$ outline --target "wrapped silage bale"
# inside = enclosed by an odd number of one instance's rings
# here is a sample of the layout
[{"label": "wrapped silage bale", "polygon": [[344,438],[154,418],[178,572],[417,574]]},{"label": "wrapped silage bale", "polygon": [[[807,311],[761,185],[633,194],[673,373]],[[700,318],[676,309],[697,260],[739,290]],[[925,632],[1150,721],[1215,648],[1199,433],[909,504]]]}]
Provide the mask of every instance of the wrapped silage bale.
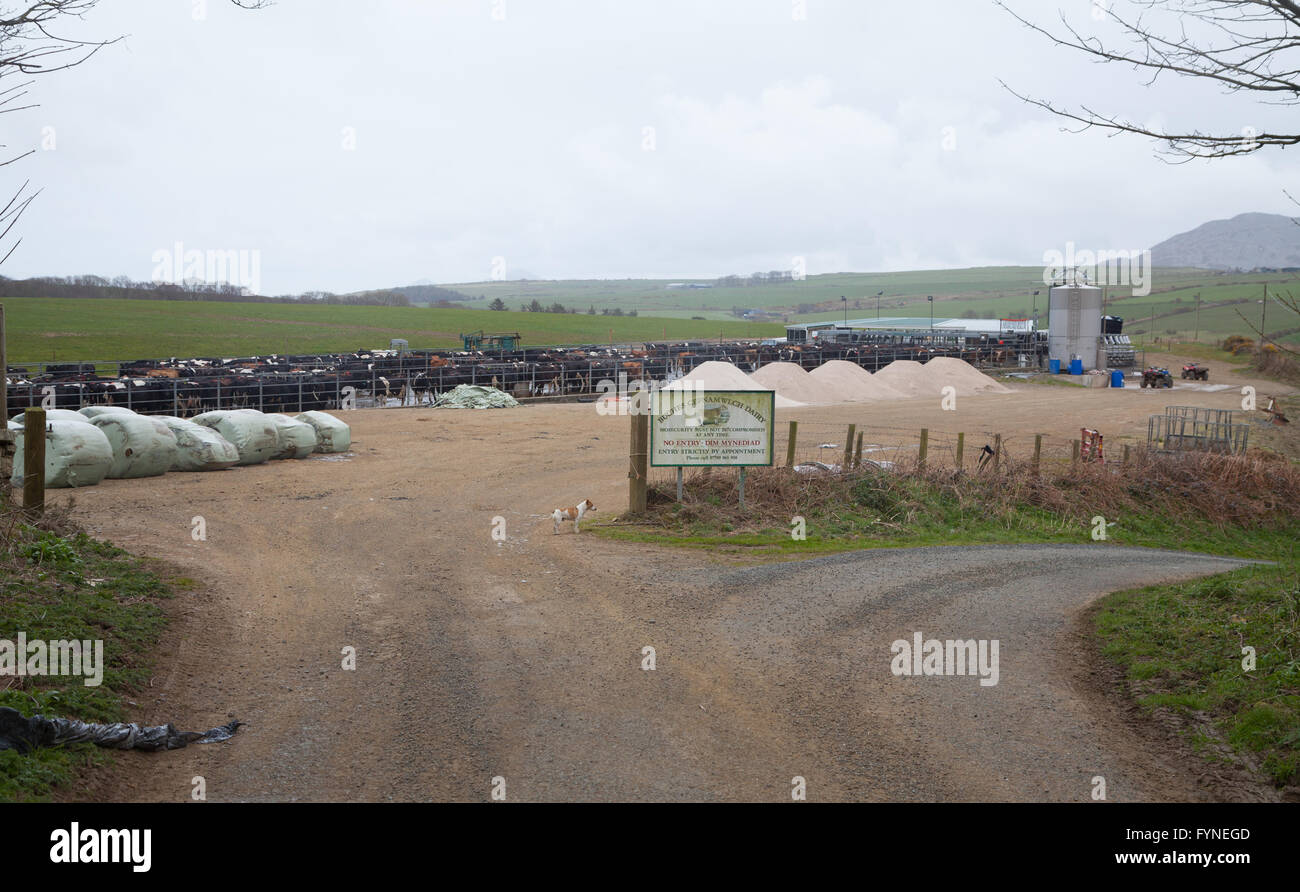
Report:
[{"label": "wrapped silage bale", "polygon": [[181,471],[206,471],[226,469],[238,464],[240,456],[237,448],[214,429],[180,418],[169,416],[159,416],[159,420],[166,424],[176,439],[176,455],[170,470]]},{"label": "wrapped silage bale", "polygon": [[92,419],[104,414],[138,414],[131,409],[124,407],[108,405],[95,405],[82,407],[78,413],[88,419]]},{"label": "wrapped silage bale", "polygon": [[91,423],[106,435],[112,447],[114,459],[108,477],[114,479],[149,477],[163,475],[171,468],[176,456],[176,439],[166,424],[155,417],[132,414],[106,413],[91,419]]},{"label": "wrapped silage bale", "polygon": [[[64,488],[96,485],[108,475],[114,460],[113,449],[106,435],[99,428],[83,420],[79,422],[56,420],[48,423],[45,447],[45,487],[50,488]],[[22,486],[24,474],[24,432],[20,426],[16,432],[16,449],[11,480],[13,486]]]},{"label": "wrapped silage bale", "polygon": [[307,411],[297,415],[295,419],[311,425],[315,430],[317,441],[316,451],[322,453],[346,453],[350,448],[350,427],[346,423],[327,413],[316,411]]},{"label": "wrapped silage bale", "polygon": [[[90,419],[76,411],[65,409],[46,409],[46,422],[58,421],[73,422],[90,424]],[[10,418],[7,425],[10,430],[17,430],[22,428],[25,413],[19,412],[18,414]]]},{"label": "wrapped silage bale", "polygon": [[190,419],[195,423],[215,430],[238,450],[239,458],[238,464],[244,466],[262,463],[275,456],[279,449],[279,441],[275,424],[262,413],[255,410],[222,410],[203,413]]},{"label": "wrapped silage bale", "polygon": [[295,419],[287,415],[276,413],[267,413],[266,417],[272,420],[276,427],[278,444],[278,452],[273,458],[280,459],[302,459],[312,454],[317,448],[317,438],[315,430],[312,425]]}]

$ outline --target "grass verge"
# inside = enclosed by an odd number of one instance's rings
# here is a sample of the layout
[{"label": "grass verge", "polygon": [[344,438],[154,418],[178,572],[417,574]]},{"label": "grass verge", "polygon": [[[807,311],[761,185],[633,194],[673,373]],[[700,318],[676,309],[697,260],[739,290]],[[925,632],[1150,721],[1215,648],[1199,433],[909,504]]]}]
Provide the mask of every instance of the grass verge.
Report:
[{"label": "grass verge", "polygon": [[1218,760],[1225,749],[1279,787],[1300,783],[1300,563],[1293,558],[1274,566],[1250,567],[1185,585],[1157,586],[1113,594],[1102,600],[1094,620],[1104,655],[1123,669],[1133,698],[1147,710],[1170,709],[1194,729],[1207,724],[1213,733],[1193,729],[1193,745],[1209,759]]},{"label": "grass verge", "polygon": [[[0,706],[10,706],[29,716],[38,713],[101,722],[127,721],[131,694],[146,685],[152,673],[152,651],[167,621],[161,603],[173,595],[171,586],[189,584],[185,579],[167,581],[144,562],[107,543],[100,542],[70,528],[66,509],[52,510],[36,525],[24,523],[15,512],[0,512],[0,640],[15,642],[20,631],[28,641],[95,640],[103,641],[103,677],[100,686],[86,686],[82,677],[0,675]],[[37,750],[24,756],[10,750],[0,750],[0,801],[39,801],[49,799],[58,786],[74,783],[78,776],[112,757],[88,743]]]}]

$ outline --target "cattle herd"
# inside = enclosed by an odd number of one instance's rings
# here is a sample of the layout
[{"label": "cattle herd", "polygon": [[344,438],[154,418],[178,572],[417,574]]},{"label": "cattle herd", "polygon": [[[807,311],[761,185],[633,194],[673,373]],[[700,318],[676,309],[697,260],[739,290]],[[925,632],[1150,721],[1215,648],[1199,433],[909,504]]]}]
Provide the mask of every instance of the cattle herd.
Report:
[{"label": "cattle herd", "polygon": [[696,365],[713,360],[729,361],[750,372],[769,362],[792,362],[810,370],[833,358],[855,362],[873,372],[897,359],[927,360],[936,356],[953,356],[984,366],[1007,364],[1016,358],[1013,350],[997,347],[941,346],[900,342],[848,344],[826,343],[792,344],[739,341],[658,343],[636,345],[527,348],[510,351],[370,350],[338,354],[123,361],[116,363],[66,363],[7,368],[7,390],[9,411],[31,407],[78,409],[90,405],[119,405],[141,413],[187,416],[218,409],[253,408],[268,412],[296,412],[342,408],[346,399],[356,407],[425,404],[460,384],[492,385],[517,397],[572,396],[598,393],[601,380],[670,380],[690,372]]}]

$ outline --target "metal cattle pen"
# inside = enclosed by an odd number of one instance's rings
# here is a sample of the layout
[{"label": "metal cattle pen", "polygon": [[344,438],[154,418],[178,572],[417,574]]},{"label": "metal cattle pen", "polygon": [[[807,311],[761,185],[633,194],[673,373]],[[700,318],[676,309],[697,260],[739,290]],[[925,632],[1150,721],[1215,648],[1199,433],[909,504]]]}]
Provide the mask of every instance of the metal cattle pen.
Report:
[{"label": "metal cattle pen", "polygon": [[87,405],[114,404],[145,413],[187,416],[215,409],[249,408],[287,412],[342,408],[345,398],[352,407],[428,406],[440,395],[460,384],[494,386],[520,399],[575,398],[625,390],[633,380],[668,382],[709,361],[729,361],[746,373],[770,362],[793,362],[808,371],[829,360],[846,360],[873,371],[897,359],[927,360],[937,356],[955,356],[986,368],[1019,359],[1002,344],[988,351],[880,337],[873,342],[827,343],[814,346],[725,342],[652,343],[603,347],[537,348],[470,353],[443,350],[367,351],[351,354],[278,355],[229,359],[107,360],[55,363],[38,362],[12,368],[7,393],[12,409],[33,406],[78,409]]},{"label": "metal cattle pen", "polygon": [[[1149,448],[1167,452],[1192,451],[1238,454],[1244,453],[1247,447],[1250,425],[1199,417],[1196,413],[1182,414],[1163,414],[1149,416],[1147,444]],[[1221,410],[1204,410],[1211,413]]]}]

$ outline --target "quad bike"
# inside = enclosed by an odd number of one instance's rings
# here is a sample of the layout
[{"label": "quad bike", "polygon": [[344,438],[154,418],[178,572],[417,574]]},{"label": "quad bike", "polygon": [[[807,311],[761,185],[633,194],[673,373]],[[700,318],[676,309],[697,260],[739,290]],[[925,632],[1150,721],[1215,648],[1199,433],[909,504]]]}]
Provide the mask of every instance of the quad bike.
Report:
[{"label": "quad bike", "polygon": [[1168,369],[1150,367],[1143,371],[1140,383],[1140,387],[1145,388],[1149,387],[1154,388],[1173,388],[1173,382],[1172,376]]},{"label": "quad bike", "polygon": [[1208,381],[1208,377],[1209,371],[1208,367],[1198,363],[1192,363],[1182,366],[1182,378],[1195,380]]}]

